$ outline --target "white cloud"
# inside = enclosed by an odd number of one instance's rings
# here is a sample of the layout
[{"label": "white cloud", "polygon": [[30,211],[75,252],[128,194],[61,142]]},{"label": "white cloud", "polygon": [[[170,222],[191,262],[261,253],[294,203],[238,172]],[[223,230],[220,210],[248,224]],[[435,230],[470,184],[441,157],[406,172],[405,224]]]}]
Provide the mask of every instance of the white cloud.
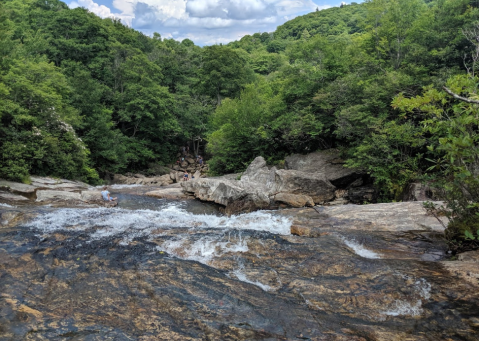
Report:
[{"label": "white cloud", "polygon": [[197,44],[206,45],[217,43],[225,43],[239,39],[246,34],[252,34],[256,32],[270,32],[290,18],[313,11],[318,7],[322,9],[330,6],[318,6],[311,0],[112,0],[113,9],[118,13],[112,13],[111,9],[103,5],[99,5],[92,0],[75,0],[70,3],[70,8],[82,6],[102,17],[112,17],[121,18],[123,22],[148,34],[158,32],[164,37],[172,37],[178,40],[186,38],[193,40]]},{"label": "white cloud", "polygon": [[131,26],[131,21],[133,16],[124,15],[120,14],[113,14],[110,8],[106,6],[97,4],[92,0],[76,0],[70,2],[69,7],[73,9],[79,7],[83,7],[102,18],[113,18],[120,19],[126,24]]}]

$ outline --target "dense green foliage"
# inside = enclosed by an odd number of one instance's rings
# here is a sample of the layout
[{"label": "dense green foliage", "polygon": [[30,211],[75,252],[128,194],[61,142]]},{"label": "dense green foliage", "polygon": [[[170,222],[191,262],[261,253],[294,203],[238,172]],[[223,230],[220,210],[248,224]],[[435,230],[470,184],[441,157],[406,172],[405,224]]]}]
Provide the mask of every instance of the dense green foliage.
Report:
[{"label": "dense green foliage", "polygon": [[[237,125],[234,133],[227,134],[228,128],[251,98],[247,93],[217,109],[215,116],[221,113],[224,126],[218,126],[218,121],[213,119],[215,132],[210,135],[211,167],[218,172],[238,170],[251,159],[251,153],[243,153],[239,156],[232,151],[244,148],[245,142],[237,136],[251,136],[250,140],[258,145],[254,150],[272,161],[283,159],[284,155],[294,152],[302,153],[332,147],[340,148],[347,159],[349,166],[364,169],[373,176],[385,199],[399,199],[406,185],[422,176],[431,165],[427,158],[432,140],[442,138],[423,127],[427,123],[422,115],[405,115],[397,105],[391,105],[394,98],[400,94],[405,98],[412,98],[421,94],[426,85],[438,89],[452,77],[467,74],[464,66],[472,63],[471,51],[474,47],[463,32],[473,27],[479,19],[478,0],[371,0],[361,4],[355,4],[311,13],[287,22],[271,34],[255,34],[228,45],[250,56],[250,64],[257,73],[265,75],[262,80],[257,80],[257,98],[263,97],[262,89],[269,89],[268,98],[274,98],[274,110],[265,110],[248,126]],[[228,153],[220,151],[219,145],[228,146]]]},{"label": "dense green foliage", "polygon": [[339,148],[350,166],[365,170],[374,178],[384,200],[399,200],[405,187],[412,181],[426,177],[438,184],[448,202],[457,233],[476,238],[476,231],[466,226],[475,226],[479,209],[477,103],[455,99],[441,88],[446,85],[457,94],[474,99],[477,93],[479,56],[479,0],[376,0],[313,12],[285,23],[272,33],[256,33],[229,44],[200,48],[187,39],[182,42],[162,38],[159,34],[149,37],[112,19],[102,19],[82,8],[70,9],[59,0],[0,0],[0,177],[28,181],[29,174],[50,175],[94,181],[105,174],[146,169],[150,163],[164,164],[173,161],[178,147],[189,141],[206,140],[210,168],[214,173],[241,172],[255,156],[262,155],[272,163],[279,162],[290,153],[304,153],[327,148]]},{"label": "dense green foliage", "polygon": [[[175,154],[177,146],[204,134],[207,129],[207,118],[215,109],[215,99],[207,95],[215,91],[210,85],[198,86],[209,73],[202,71],[203,50],[187,39],[181,43],[171,40],[162,40],[158,34],[151,38],[110,19],[102,19],[82,8],[70,9],[59,0],[1,0],[0,5],[0,136],[1,154],[0,177],[27,181],[29,174],[50,175],[94,181],[102,174],[143,169],[151,162],[168,163]],[[225,96],[235,95],[239,85],[231,86],[225,82]],[[225,61],[226,68],[238,69],[235,63]],[[237,52],[228,50],[228,59]]]}]

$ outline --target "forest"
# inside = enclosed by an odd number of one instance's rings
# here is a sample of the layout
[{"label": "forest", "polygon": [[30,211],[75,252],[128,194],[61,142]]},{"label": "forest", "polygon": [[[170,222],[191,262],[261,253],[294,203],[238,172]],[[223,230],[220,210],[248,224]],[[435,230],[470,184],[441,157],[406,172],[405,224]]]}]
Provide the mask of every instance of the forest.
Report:
[{"label": "forest", "polygon": [[[479,228],[479,159],[478,136],[479,0],[373,0],[313,12],[287,22],[274,32],[254,33],[229,44],[200,47],[190,40],[163,39],[157,32],[151,38],[113,19],[102,19],[82,8],[71,9],[59,0],[0,0],[0,178],[28,182],[30,175],[46,175],[97,183],[108,174],[147,170],[151,164],[165,165],[172,162],[180,145],[203,141],[212,174],[240,172],[259,154],[271,164],[281,165],[286,155],[332,148],[339,150],[349,166],[364,170],[373,178],[383,201],[397,200],[410,181],[423,180],[437,184],[452,204],[454,212]],[[468,239],[479,238],[479,233],[469,229]]]}]

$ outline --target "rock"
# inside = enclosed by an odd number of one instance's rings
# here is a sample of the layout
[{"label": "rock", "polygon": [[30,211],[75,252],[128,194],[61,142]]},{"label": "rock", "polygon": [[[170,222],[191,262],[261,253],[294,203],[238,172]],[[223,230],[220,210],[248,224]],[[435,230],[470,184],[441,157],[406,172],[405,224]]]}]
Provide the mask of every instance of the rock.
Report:
[{"label": "rock", "polygon": [[348,200],[344,198],[336,198],[335,200],[328,202],[323,205],[328,206],[345,205],[351,202]]},{"label": "rock", "polygon": [[34,194],[37,188],[36,186],[29,185],[21,183],[14,182],[2,180],[0,180],[0,189],[4,188],[3,189],[11,192],[17,194],[25,195],[29,195]]},{"label": "rock", "polygon": [[29,201],[31,200],[23,196],[9,193],[5,192],[0,192],[0,200],[10,201],[14,202],[25,201]]},{"label": "rock", "polygon": [[88,202],[93,202],[104,201],[101,194],[101,191],[85,191],[81,192],[81,200]]},{"label": "rock", "polygon": [[170,172],[170,178],[172,181],[176,181],[176,172]]},{"label": "rock", "polygon": [[479,263],[479,250],[474,250],[476,251],[470,251],[459,254],[457,258],[459,262],[460,261],[465,262],[470,262]]},{"label": "rock", "polygon": [[201,173],[200,171],[196,171],[193,176],[194,176],[194,180],[197,180],[201,178]]},{"label": "rock", "polygon": [[258,182],[264,180],[265,176],[267,181],[268,180],[269,172],[266,162],[263,157],[259,156],[258,158],[257,156],[242,175],[241,178],[243,181]]},{"label": "rock", "polygon": [[[231,197],[226,194],[223,195],[229,198],[226,205],[225,212],[228,216],[243,213],[247,213],[259,210],[270,209],[272,208],[271,201],[268,196],[261,192],[243,192]],[[220,184],[215,191],[227,193],[228,187],[224,184]]]},{"label": "rock", "polygon": [[350,188],[348,192],[348,195],[350,202],[355,204],[374,203],[377,199],[377,193],[376,189],[372,186],[364,186],[362,187]]},{"label": "rock", "polygon": [[289,156],[285,158],[285,170],[295,170],[313,174],[318,174],[316,173],[324,174],[325,178],[331,182],[335,187],[345,187],[359,178],[363,176],[363,174],[354,169],[344,167],[344,161],[339,158],[339,152],[334,149],[330,149],[305,155],[295,154]]},{"label": "rock", "polygon": [[3,211],[5,212],[0,211],[0,227],[4,227],[8,226],[10,222],[17,218],[20,214],[20,212],[16,211]]},{"label": "rock", "polygon": [[231,198],[238,198],[245,193],[243,188],[233,181],[228,180],[206,179],[199,179],[196,181],[182,181],[181,185],[184,191],[193,194],[198,199],[206,201],[211,201],[226,206],[229,202]]},{"label": "rock", "polygon": [[275,195],[274,200],[277,202],[284,203],[290,206],[295,207],[314,206],[314,202],[312,198],[308,196],[304,195],[298,195],[287,193],[279,193]]},{"label": "rock", "polygon": [[477,287],[478,289],[479,285],[479,267],[476,261],[445,261],[441,262],[450,273],[451,278],[455,277],[459,277],[464,281]]},{"label": "rock", "polygon": [[48,189],[72,190],[81,190],[86,189],[90,187],[89,185],[80,181],[74,181],[62,179],[56,179],[45,177],[31,176],[31,185],[37,187],[37,188]]},{"label": "rock", "polygon": [[186,195],[183,191],[179,183],[177,184],[171,185],[161,189],[145,193],[146,196],[153,197],[161,199],[182,200],[189,199],[194,199],[194,197],[189,195]]},{"label": "rock", "polygon": [[175,176],[176,183],[180,183],[183,179],[183,177],[184,173],[182,172],[177,172],[176,171]]},{"label": "rock", "polygon": [[43,190],[39,190],[38,192],[37,190],[37,202],[47,201],[60,200],[74,200],[81,201],[81,194],[79,193],[64,191]]},{"label": "rock", "polygon": [[195,164],[195,160],[192,158],[186,158],[185,161],[189,163],[187,164]]},{"label": "rock", "polygon": [[336,187],[331,184],[325,177],[324,175],[316,173],[317,174],[306,173],[301,171],[289,170],[277,170],[275,173],[275,178],[274,191],[302,195],[310,196],[317,205],[334,199]]},{"label": "rock", "polygon": [[145,178],[145,176],[141,174],[138,173],[133,175],[135,176],[133,177],[138,178]]},{"label": "rock", "polygon": [[402,201],[418,201],[437,200],[437,195],[435,195],[436,190],[428,185],[419,182],[415,182],[408,185],[404,191]]},{"label": "rock", "polygon": [[188,166],[189,165],[188,162],[184,161],[180,163],[180,165],[182,169],[186,169]]},{"label": "rock", "polygon": [[[329,230],[334,231],[339,231],[346,228],[353,229],[360,229],[364,231],[391,231],[396,232],[414,230],[426,230],[434,232],[444,232],[444,226],[433,216],[428,214],[422,202],[400,202],[396,203],[392,203],[361,205],[323,206],[317,206],[313,208],[319,213],[317,227],[323,231]],[[447,224],[447,220],[444,216],[442,219],[443,223]]]}]

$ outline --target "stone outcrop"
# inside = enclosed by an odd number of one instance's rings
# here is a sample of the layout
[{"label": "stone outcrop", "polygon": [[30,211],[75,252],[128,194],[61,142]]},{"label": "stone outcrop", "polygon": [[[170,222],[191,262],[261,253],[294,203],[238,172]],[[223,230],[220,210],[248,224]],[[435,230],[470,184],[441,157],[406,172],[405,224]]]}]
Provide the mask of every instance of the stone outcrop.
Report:
[{"label": "stone outcrop", "polygon": [[275,180],[275,192],[289,193],[293,194],[310,196],[316,204],[322,204],[332,200],[335,198],[335,193],[336,187],[329,182],[324,175],[319,173],[313,174],[310,173],[292,170],[279,170],[275,172],[276,177]]},{"label": "stone outcrop", "polygon": [[64,204],[69,205],[90,205],[110,207],[118,205],[115,201],[109,202],[105,202],[102,198],[100,190],[92,189],[89,185],[79,181],[73,181],[62,179],[56,179],[45,177],[40,177],[32,176],[30,185],[0,180],[0,202],[11,203],[17,205],[24,205],[35,201],[42,204],[51,203],[56,206],[60,206]]},{"label": "stone outcrop", "polygon": [[290,170],[295,170],[313,174],[321,174],[334,185],[338,187],[347,186],[357,179],[362,177],[363,174],[354,169],[344,167],[344,161],[339,158],[338,151],[333,149],[321,151],[304,155],[294,154],[285,158],[285,169]]},{"label": "stone outcrop", "polygon": [[79,193],[64,191],[42,190],[43,191],[39,191],[38,190],[36,202],[48,201],[59,200],[66,201],[70,200],[81,201],[81,194]]},{"label": "stone outcrop", "polygon": [[38,187],[21,183],[14,182],[10,181],[0,180],[0,190],[7,191],[16,194],[27,196],[34,194]]},{"label": "stone outcrop", "polygon": [[[423,205],[423,202],[399,202],[393,203],[362,205],[322,206],[318,206],[298,214],[292,227],[291,232],[297,235],[311,237],[317,237],[327,232],[339,232],[346,229],[351,230],[371,231],[380,232],[402,232],[414,230],[419,230],[428,231],[432,233],[443,233],[445,224],[447,226],[447,219],[442,217],[442,224],[434,215],[429,215]],[[434,202],[439,206],[443,202]]]},{"label": "stone outcrop", "polygon": [[6,202],[21,202],[26,203],[35,200],[40,201],[50,200],[48,198],[58,192],[57,198],[63,197],[69,200],[79,200],[79,193],[88,189],[89,185],[79,181],[74,181],[62,179],[57,179],[46,177],[30,176],[31,184],[26,184],[9,181],[0,180],[0,200]]},{"label": "stone outcrop", "polygon": [[140,174],[135,174],[138,176],[131,177],[119,174],[115,174],[113,178],[113,182],[117,184],[136,185],[149,185],[166,186],[174,183],[174,179],[171,178],[171,174],[166,174],[161,176],[155,177],[146,177]]},{"label": "stone outcrop", "polygon": [[425,184],[418,182],[413,182],[408,185],[405,190],[402,196],[402,201],[418,201],[437,200],[438,195],[436,193],[437,189],[431,187]]},{"label": "stone outcrop", "polygon": [[274,167],[268,167],[263,157],[257,157],[241,176],[239,181],[236,176],[203,179],[197,181],[182,183],[184,191],[192,194],[200,200],[211,201],[226,206],[226,212],[232,214],[243,212],[249,212],[257,209],[274,208],[280,205],[288,205],[294,207],[310,206],[316,204],[326,205],[330,203],[337,205],[352,202],[356,203],[373,202],[376,197],[375,189],[364,185],[365,175],[352,169],[344,168],[344,162],[338,158],[336,151],[331,150],[307,155],[293,155],[286,158],[285,169],[278,169]]},{"label": "stone outcrop", "polygon": [[177,183],[165,187],[158,190],[148,192],[144,195],[151,197],[161,199],[180,200],[193,199],[195,198],[191,196],[184,193],[179,183]]},{"label": "stone outcrop", "polygon": [[275,201],[279,203],[283,203],[289,205],[287,206],[295,207],[299,207],[297,208],[308,206],[314,206],[314,202],[312,198],[310,196],[304,195],[298,195],[287,193],[279,193],[275,195],[274,200]]}]

